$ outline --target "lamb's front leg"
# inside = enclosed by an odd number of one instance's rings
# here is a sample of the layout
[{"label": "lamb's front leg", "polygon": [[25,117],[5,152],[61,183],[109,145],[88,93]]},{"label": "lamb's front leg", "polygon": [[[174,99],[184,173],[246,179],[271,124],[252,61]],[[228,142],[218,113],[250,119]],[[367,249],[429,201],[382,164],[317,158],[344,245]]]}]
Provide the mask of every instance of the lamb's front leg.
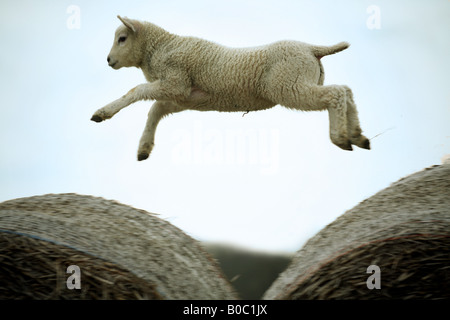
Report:
[{"label": "lamb's front leg", "polygon": [[141,100],[157,100],[160,96],[160,81],[154,82],[141,84],[132,89],[127,93],[120,98],[116,100],[102,108],[96,111],[92,117],[91,120],[96,122],[100,122],[104,120],[112,118],[118,112],[131,104]]},{"label": "lamb's front leg", "polygon": [[147,121],[146,126],[140,140],[138,152],[138,161],[144,160],[148,158],[153,148],[156,128],[160,120],[166,115],[184,110],[178,106],[171,102],[165,101],[156,101],[152,106],[149,112]]}]

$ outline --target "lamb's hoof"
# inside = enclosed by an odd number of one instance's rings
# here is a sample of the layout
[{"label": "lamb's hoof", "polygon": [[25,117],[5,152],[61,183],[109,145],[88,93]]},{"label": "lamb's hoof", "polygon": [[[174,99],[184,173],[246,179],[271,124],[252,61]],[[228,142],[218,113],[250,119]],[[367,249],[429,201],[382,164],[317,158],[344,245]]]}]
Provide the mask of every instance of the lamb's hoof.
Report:
[{"label": "lamb's hoof", "polygon": [[346,143],[344,143],[337,146],[344,150],[349,151],[353,151],[353,150],[350,140],[347,140]]},{"label": "lamb's hoof", "polygon": [[370,143],[369,139],[366,139],[363,143],[362,148],[369,150],[371,149],[370,144]]},{"label": "lamb's hoof", "polygon": [[96,115],[93,115],[91,119],[91,121],[98,122],[102,122],[103,120],[100,116]]},{"label": "lamb's hoof", "polygon": [[347,146],[349,147],[344,147],[341,149],[348,151],[353,151],[353,149],[351,145]]},{"label": "lamb's hoof", "polygon": [[359,137],[351,139],[352,144],[364,149],[370,150],[370,140],[365,137],[366,136],[360,135]]},{"label": "lamb's hoof", "polygon": [[147,153],[139,153],[138,156],[138,161],[142,161],[147,159],[149,156],[149,154]]}]

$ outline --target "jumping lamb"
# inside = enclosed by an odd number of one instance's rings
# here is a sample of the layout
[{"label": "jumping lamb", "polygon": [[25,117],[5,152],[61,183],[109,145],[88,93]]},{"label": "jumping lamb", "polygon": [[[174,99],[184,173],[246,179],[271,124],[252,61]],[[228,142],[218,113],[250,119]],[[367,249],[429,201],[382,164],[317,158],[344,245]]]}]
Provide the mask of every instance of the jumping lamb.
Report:
[{"label": "jumping lamb", "polygon": [[118,16],[123,24],[116,30],[114,43],[107,59],[108,65],[114,69],[125,67],[136,67],[142,70],[148,82],[138,85],[123,96],[95,112],[91,120],[97,122],[112,118],[120,110],[140,100],[155,100],[149,112],[147,123],[139,144],[138,161],[147,159],[153,149],[155,132],[158,123],[164,116],[185,110],[232,112],[245,112],[269,109],[278,104],[288,108],[309,111],[329,110],[330,138],[333,143],[344,150],[352,150],[352,144],[365,149],[370,149],[370,142],[362,133],[351,89],[344,85],[324,85],[324,71],[320,59],[325,56],[336,53],[348,48],[349,44],[344,42],[331,46],[317,46],[295,41],[281,41],[268,45],[252,48],[228,48],[203,39],[175,35],[151,23],[134,20]]}]

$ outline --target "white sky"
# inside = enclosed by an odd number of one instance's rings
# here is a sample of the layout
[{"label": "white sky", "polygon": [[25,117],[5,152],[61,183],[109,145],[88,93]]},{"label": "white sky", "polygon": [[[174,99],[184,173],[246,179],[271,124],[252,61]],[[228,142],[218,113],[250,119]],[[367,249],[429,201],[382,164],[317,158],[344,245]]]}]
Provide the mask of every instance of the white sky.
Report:
[{"label": "white sky", "polygon": [[[2,101],[0,108],[0,201],[21,197],[51,193],[73,192],[104,197],[158,214],[198,240],[226,242],[265,251],[296,251],[308,239],[344,212],[403,176],[440,162],[442,157],[450,152],[450,93],[448,86],[450,42],[450,2],[446,0],[424,1],[284,1],[164,1],[1,1],[0,6],[0,86]],[[352,46],[343,52],[324,58],[325,84],[346,84],[353,90],[363,130],[372,141],[372,150],[342,151],[328,140],[328,113],[306,113],[277,107],[273,109],[249,114],[186,111],[163,119],[157,130],[154,150],[147,161],[136,161],[137,147],[151,102],[139,102],[122,111],[109,121],[98,124],[89,120],[94,112],[145,80],[139,69],[113,70],[107,66],[106,59],[112,44],[115,29],[120,25],[117,14],[152,22],[176,34],[197,36],[229,46],[256,46],[287,38],[326,46],[347,40]],[[67,10],[71,4],[80,7],[80,24],[78,29],[69,29],[66,24],[71,15]],[[374,4],[380,11],[380,29],[370,30],[366,24],[372,13],[366,10]]]}]

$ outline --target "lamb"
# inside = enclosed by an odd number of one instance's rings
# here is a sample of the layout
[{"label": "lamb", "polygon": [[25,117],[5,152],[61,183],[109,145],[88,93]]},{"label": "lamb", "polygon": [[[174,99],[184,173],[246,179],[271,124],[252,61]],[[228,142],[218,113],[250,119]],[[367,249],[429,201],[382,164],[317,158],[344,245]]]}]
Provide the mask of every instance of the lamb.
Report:
[{"label": "lamb", "polygon": [[269,109],[278,104],[288,108],[307,111],[328,110],[330,138],[333,143],[344,150],[353,150],[352,144],[365,149],[370,149],[370,142],[362,133],[351,89],[344,85],[324,85],[324,70],[320,59],[325,56],[336,53],[348,48],[349,44],[344,42],[331,46],[318,46],[296,41],[281,41],[268,45],[252,48],[228,48],[203,39],[175,35],[151,23],[134,20],[118,16],[123,24],[116,30],[114,43],[107,59],[109,66],[116,70],[125,67],[136,67],[142,70],[148,82],[138,85],[123,96],[95,112],[90,120],[100,122],[111,118],[122,109],[139,100],[155,100],[148,114],[147,122],[139,144],[138,153],[138,161],[147,159],[153,148],[156,128],[160,120],[167,115],[185,110],[232,112],[245,112]]}]

